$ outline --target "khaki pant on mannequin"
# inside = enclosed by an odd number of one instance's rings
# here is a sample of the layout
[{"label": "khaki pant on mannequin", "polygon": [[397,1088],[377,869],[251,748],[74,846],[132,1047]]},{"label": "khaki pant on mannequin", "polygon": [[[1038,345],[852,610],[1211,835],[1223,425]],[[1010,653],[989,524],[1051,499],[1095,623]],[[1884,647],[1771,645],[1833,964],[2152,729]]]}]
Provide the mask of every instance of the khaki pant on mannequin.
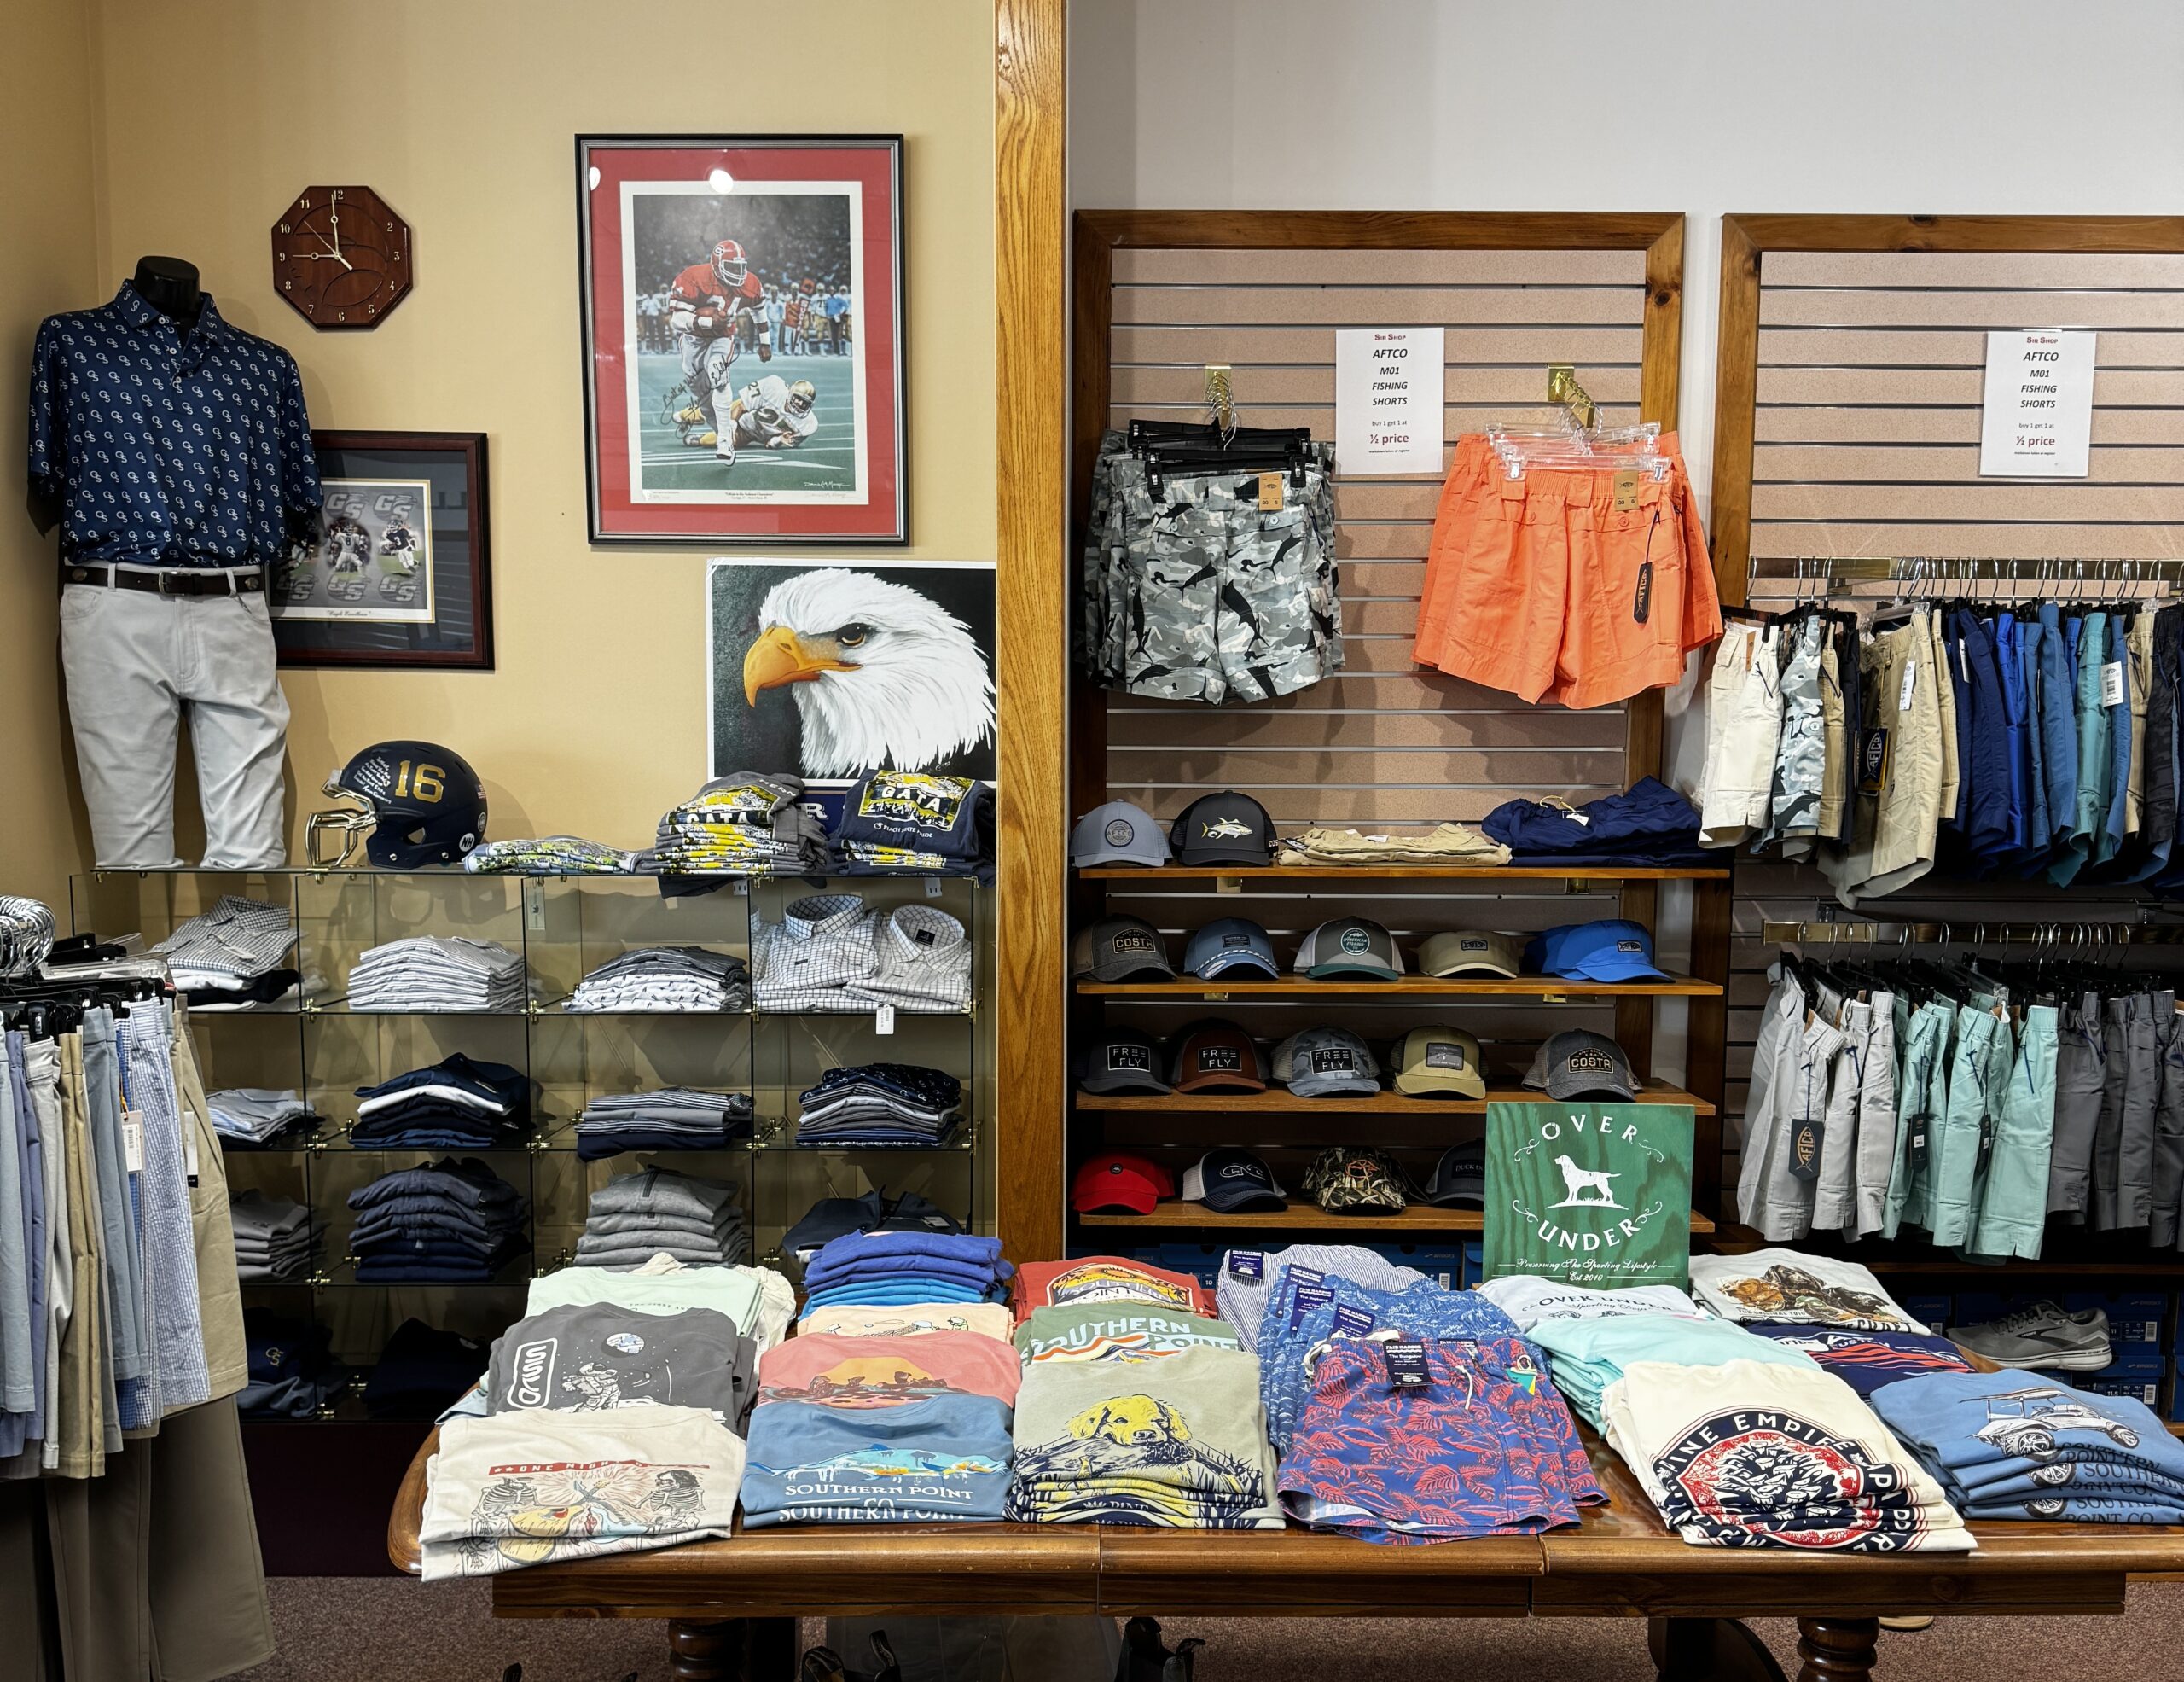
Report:
[{"label": "khaki pant on mannequin", "polygon": [[186,707],[204,818],[206,869],[260,869],[281,866],[287,861],[282,779],[289,710],[278,683],[268,608],[264,593],[182,597],[90,585],[69,585],[61,598],[61,656],[80,775],[99,868],[153,869],[177,866],[173,814],[177,726]]}]

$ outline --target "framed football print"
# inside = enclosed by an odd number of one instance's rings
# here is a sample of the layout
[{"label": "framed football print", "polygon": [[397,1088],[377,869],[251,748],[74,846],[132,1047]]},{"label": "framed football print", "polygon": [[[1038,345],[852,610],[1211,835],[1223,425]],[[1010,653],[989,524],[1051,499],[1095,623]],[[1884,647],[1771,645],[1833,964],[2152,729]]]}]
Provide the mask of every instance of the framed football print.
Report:
[{"label": "framed football print", "polygon": [[902,137],[578,137],[576,149],[590,534],[595,543],[902,544],[908,540],[903,410]]},{"label": "framed football print", "polygon": [[322,536],[315,546],[295,545],[269,582],[268,600],[280,665],[289,666],[367,666],[490,669],[493,668],[485,440],[483,434],[313,432],[322,498]]}]

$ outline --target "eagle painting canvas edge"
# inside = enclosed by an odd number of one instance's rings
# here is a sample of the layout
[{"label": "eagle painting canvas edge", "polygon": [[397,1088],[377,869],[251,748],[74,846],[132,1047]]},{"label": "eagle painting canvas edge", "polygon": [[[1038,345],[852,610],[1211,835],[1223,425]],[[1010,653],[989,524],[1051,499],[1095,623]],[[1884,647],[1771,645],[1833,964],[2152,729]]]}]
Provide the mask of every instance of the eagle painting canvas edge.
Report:
[{"label": "eagle painting canvas edge", "polygon": [[740,770],[791,770],[811,784],[839,785],[882,768],[993,779],[995,774],[994,567],[990,562],[934,562],[868,565],[857,562],[785,562],[723,556],[709,562],[706,580],[710,777]]}]

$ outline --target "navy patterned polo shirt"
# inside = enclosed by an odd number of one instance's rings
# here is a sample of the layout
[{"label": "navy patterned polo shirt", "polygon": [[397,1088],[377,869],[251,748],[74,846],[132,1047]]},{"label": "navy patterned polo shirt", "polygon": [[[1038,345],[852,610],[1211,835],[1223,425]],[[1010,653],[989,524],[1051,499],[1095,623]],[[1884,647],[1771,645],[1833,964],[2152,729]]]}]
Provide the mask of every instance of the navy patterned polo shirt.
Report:
[{"label": "navy patterned polo shirt", "polygon": [[62,562],[208,567],[276,564],[292,539],[310,537],[322,500],[299,370],[286,350],[226,323],[206,294],[198,322],[186,335],[125,282],[112,302],[100,308],[48,317],[35,340],[30,406],[29,467],[32,486],[62,503]]}]

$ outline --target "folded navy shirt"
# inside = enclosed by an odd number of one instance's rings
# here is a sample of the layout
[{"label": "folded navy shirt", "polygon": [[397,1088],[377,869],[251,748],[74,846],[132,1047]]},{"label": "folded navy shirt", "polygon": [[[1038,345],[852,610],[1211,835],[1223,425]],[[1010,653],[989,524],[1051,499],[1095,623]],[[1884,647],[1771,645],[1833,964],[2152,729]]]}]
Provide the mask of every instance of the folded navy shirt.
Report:
[{"label": "folded navy shirt", "polygon": [[1846,1330],[1815,1324],[1749,1324],[1747,1330],[1802,1350],[1865,1398],[1884,1386],[1934,1373],[1971,1371],[1972,1365],[1955,1345],[1944,1338],[1904,1332]]},{"label": "folded navy shirt", "polygon": [[1657,779],[1647,776],[1627,790],[1571,809],[1542,801],[1520,799],[1504,803],[1488,814],[1480,825],[1489,836],[1512,849],[1513,861],[1551,862],[1564,859],[1681,862],[1692,854],[1704,861],[1707,856],[1698,847],[1699,818],[1689,800]]}]

